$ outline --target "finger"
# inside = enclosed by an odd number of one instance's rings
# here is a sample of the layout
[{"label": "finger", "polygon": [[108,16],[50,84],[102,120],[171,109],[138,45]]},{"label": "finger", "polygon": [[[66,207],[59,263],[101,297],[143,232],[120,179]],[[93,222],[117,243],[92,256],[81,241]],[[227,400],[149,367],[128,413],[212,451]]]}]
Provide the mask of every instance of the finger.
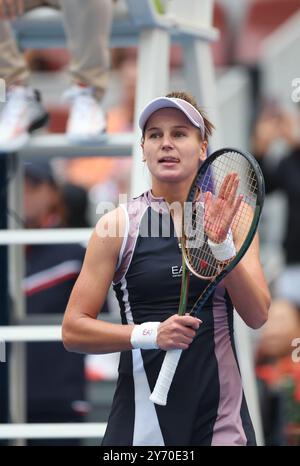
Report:
[{"label": "finger", "polygon": [[209,211],[211,205],[212,199],[213,197],[211,192],[207,191],[206,193],[205,191],[204,198],[204,205],[205,213]]},{"label": "finger", "polygon": [[202,320],[199,318],[191,315],[187,312],[184,316],[179,316],[186,326],[193,326],[193,324],[198,323],[202,323]]},{"label": "finger", "polygon": [[179,335],[175,337],[174,338],[174,342],[176,341],[178,343],[187,344],[187,345],[191,344],[194,339],[196,333],[194,331],[194,334],[190,336],[187,336],[183,334]]},{"label": "finger", "polygon": [[179,316],[180,318],[179,324],[180,322],[180,324],[186,327],[190,327],[196,330],[197,330],[202,322],[200,319],[189,315],[184,315],[186,316]]},{"label": "finger", "polygon": [[175,345],[170,348],[171,349],[179,349],[184,350],[188,349],[189,345],[190,344],[179,343]]},{"label": "finger", "polygon": [[206,191],[204,195],[204,202],[209,204],[211,202],[212,198],[212,193],[210,191]]},{"label": "finger", "polygon": [[195,338],[196,334],[196,330],[189,327],[183,327],[181,331],[180,332],[180,340],[181,338],[183,342],[187,343],[188,341],[190,342]]},{"label": "finger", "polygon": [[225,199],[226,199],[225,194],[226,194],[227,186],[230,180],[230,173],[228,176],[227,174],[223,181],[218,194],[218,198]]},{"label": "finger", "polygon": [[233,217],[235,217],[235,216],[239,210],[240,207],[243,201],[243,195],[241,195],[243,194],[239,195],[236,201],[234,206]]},{"label": "finger", "polygon": [[181,335],[181,336],[177,338],[177,343],[180,344],[186,345],[189,346],[193,341],[195,337],[195,335],[194,335],[191,337],[187,337],[183,335]]},{"label": "finger", "polygon": [[173,349],[177,349],[175,348],[182,349],[187,349],[193,340],[182,336],[183,335],[178,335],[175,337],[169,338],[168,341],[165,342],[165,344],[160,345],[161,348],[166,350]]},{"label": "finger", "polygon": [[204,226],[206,230],[210,228],[212,224],[211,222],[211,218],[213,207],[213,196],[211,192],[206,192],[204,198]]},{"label": "finger", "polygon": [[238,188],[239,187],[240,179],[237,173],[236,176],[234,178],[232,183],[230,193],[229,191],[228,196],[227,198],[232,205],[235,202]]},{"label": "finger", "polygon": [[[226,187],[225,198],[226,200],[231,201],[232,201],[232,196],[234,191],[236,192],[237,187],[239,182],[237,173],[231,173],[230,176],[229,180]],[[236,190],[235,188],[236,185]],[[238,179],[238,183],[237,181]]]}]

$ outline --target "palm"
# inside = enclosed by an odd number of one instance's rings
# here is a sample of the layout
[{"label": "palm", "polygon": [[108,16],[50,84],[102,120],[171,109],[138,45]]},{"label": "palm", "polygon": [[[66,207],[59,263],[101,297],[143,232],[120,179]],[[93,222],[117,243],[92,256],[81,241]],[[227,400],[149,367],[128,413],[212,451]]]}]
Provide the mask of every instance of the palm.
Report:
[{"label": "palm", "polygon": [[218,195],[214,197],[211,192],[205,192],[205,205],[204,224],[205,232],[210,240],[216,243],[220,243],[225,240],[234,218],[242,201],[242,196],[236,196],[239,180],[237,173],[230,173],[225,178],[220,188]]}]

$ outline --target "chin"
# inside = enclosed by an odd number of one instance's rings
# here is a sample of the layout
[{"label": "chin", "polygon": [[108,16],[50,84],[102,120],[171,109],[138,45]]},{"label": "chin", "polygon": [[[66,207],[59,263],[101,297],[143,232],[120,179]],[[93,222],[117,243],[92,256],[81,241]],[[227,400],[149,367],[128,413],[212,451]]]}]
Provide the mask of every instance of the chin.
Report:
[{"label": "chin", "polygon": [[166,182],[173,183],[177,183],[182,181],[183,179],[179,175],[171,174],[168,174],[164,175],[157,176],[158,181],[166,183]]},{"label": "chin", "polygon": [[179,172],[181,171],[168,169],[164,169],[162,170],[157,170],[153,173],[156,178],[161,181],[174,181],[178,180],[182,178],[182,173]]},{"label": "chin", "polygon": [[156,177],[159,181],[164,182],[177,183],[189,180],[191,178],[187,176],[187,175],[177,171],[178,172],[173,171],[175,172],[168,171],[170,172],[158,173],[156,176]]}]

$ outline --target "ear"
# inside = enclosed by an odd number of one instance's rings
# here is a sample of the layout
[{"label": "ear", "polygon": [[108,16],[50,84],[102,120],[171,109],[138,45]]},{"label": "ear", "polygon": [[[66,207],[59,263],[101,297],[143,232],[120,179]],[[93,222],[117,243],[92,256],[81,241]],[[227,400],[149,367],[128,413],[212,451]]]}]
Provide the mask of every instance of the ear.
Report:
[{"label": "ear", "polygon": [[142,141],[141,146],[141,147],[143,154],[142,161],[145,162],[146,162],[146,159],[144,151],[144,145]]},{"label": "ear", "polygon": [[205,140],[201,142],[200,154],[199,157],[202,162],[205,160],[206,160],[207,156],[207,148],[208,142]]}]

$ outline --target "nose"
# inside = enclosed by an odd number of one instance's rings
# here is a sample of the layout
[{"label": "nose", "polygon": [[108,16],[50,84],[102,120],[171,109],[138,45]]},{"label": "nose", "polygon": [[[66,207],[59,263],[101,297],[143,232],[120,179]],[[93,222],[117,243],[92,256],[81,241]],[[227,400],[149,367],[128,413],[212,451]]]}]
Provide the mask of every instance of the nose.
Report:
[{"label": "nose", "polygon": [[164,134],[162,140],[162,150],[169,150],[173,149],[174,146],[173,145],[172,140],[169,134]]}]

